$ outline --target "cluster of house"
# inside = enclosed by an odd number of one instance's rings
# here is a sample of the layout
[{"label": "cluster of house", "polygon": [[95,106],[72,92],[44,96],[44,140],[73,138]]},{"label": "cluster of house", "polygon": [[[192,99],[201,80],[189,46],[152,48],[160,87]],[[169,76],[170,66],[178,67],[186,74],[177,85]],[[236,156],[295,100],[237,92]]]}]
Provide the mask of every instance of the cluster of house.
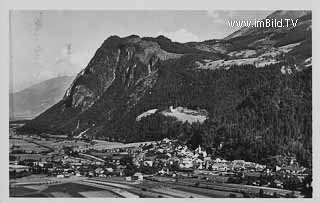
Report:
[{"label": "cluster of house", "polygon": [[164,139],[161,141],[145,145],[141,145],[137,147],[117,148],[88,153],[79,153],[77,158],[65,155],[61,157],[55,157],[55,161],[59,161],[63,163],[63,165],[67,165],[74,169],[78,169],[88,165],[95,166],[97,171],[91,171],[90,175],[94,175],[103,177],[109,173],[116,174],[123,177],[127,164],[120,160],[127,159],[125,160],[131,159],[136,168],[147,167],[154,168],[157,173],[164,175],[173,174],[172,171],[183,171],[192,174],[196,171],[210,171],[210,174],[221,174],[223,175],[241,171],[253,174],[256,172],[258,173],[275,174],[296,175],[305,176],[307,169],[293,164],[289,165],[278,166],[272,169],[260,164],[241,160],[236,160],[230,161],[219,158],[213,158],[200,146],[194,150],[189,149],[187,146],[177,145],[175,140]]},{"label": "cluster of house", "polygon": [[219,158],[214,158],[208,155],[206,151],[200,146],[194,150],[189,149],[187,146],[177,145],[174,141],[167,139],[163,139],[163,140],[152,145],[151,145],[145,150],[133,157],[134,162],[137,167],[150,167],[157,168],[157,173],[160,175],[167,175],[174,176],[178,175],[187,176],[195,176],[204,175],[207,177],[213,176],[240,177],[252,180],[253,185],[258,184],[262,177],[266,177],[266,179],[273,181],[276,187],[283,188],[283,180],[293,178],[298,179],[301,184],[305,177],[311,174],[310,170],[304,167],[298,165],[293,157],[290,157],[290,161],[287,162],[275,167],[266,166],[258,163],[250,162],[243,160],[234,160],[230,161]]},{"label": "cluster of house", "polygon": [[[10,171],[14,176],[18,171],[36,172],[41,172],[61,178],[72,176],[106,177],[111,176],[124,176],[126,180],[143,180],[143,174],[153,174],[175,176],[179,175],[186,176],[203,175],[207,177],[214,176],[233,176],[240,173],[259,179],[263,173],[269,176],[280,176],[284,178],[289,177],[293,175],[302,179],[309,175],[308,169],[301,167],[293,162],[272,168],[257,163],[249,162],[242,160],[226,160],[209,155],[204,148],[198,146],[194,151],[184,145],[180,145],[174,140],[164,139],[160,141],[136,146],[121,147],[117,148],[80,152],[78,151],[76,156],[68,155],[61,148],[61,153],[51,152],[50,157],[43,160],[25,160],[19,163],[10,163]],[[134,166],[133,170],[130,175],[126,174],[129,160]],[[146,173],[141,169],[152,169]],[[277,184],[281,187],[282,182],[278,180]]]},{"label": "cluster of house", "polygon": [[[180,169],[208,170],[215,171],[228,171],[243,170],[260,171],[264,170],[267,166],[251,162],[247,162],[243,160],[237,160],[229,161],[222,159],[218,158],[214,159],[210,156],[208,156],[207,152],[200,146],[194,150],[190,149],[186,146],[172,144],[175,142],[168,139],[164,139],[157,143],[148,149],[142,152],[144,154],[139,156],[134,157],[134,163],[138,166],[143,165],[152,167],[155,162],[163,162],[164,168],[170,168],[169,165],[174,165]],[[164,173],[162,172],[167,170],[161,170],[160,173]]]}]

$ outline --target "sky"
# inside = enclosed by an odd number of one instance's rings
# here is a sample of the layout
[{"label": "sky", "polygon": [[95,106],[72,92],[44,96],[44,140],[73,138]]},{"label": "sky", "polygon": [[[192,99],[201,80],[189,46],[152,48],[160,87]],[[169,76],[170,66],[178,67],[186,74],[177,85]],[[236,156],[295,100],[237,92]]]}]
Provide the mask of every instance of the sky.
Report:
[{"label": "sky", "polygon": [[244,20],[263,19],[273,11],[256,11],[216,10],[206,11],[142,10],[104,10],[106,11],[54,10],[35,11],[27,10],[15,10],[10,12],[10,92],[17,92],[37,83],[54,77],[67,75],[75,76],[78,72],[84,68],[105,39],[112,35],[116,35],[123,37],[134,34],[142,37],[146,36],[155,37],[159,35],[163,35],[174,41],[180,42],[199,41],[224,38],[239,28],[230,28],[227,23],[227,20]]}]

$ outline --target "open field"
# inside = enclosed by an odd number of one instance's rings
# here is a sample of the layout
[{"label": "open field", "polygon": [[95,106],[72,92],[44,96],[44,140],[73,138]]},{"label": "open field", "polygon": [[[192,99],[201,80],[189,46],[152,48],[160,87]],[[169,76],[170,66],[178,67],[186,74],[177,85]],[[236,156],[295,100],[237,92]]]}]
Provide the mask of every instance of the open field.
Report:
[{"label": "open field", "polygon": [[168,116],[175,117],[178,121],[185,122],[194,123],[198,122],[202,123],[208,118],[206,114],[199,112],[195,110],[188,109],[183,107],[176,107],[178,108],[173,108],[169,111],[162,111],[161,113],[166,116]]},{"label": "open field", "polygon": [[153,143],[152,141],[145,142],[127,143],[128,144],[117,142],[112,142],[101,140],[93,140],[90,142],[82,140],[75,139],[71,140],[65,140],[57,139],[53,137],[41,137],[34,135],[33,136],[29,135],[17,135],[14,131],[10,130],[10,146],[15,145],[20,146],[19,149],[29,150],[33,150],[37,152],[52,150],[61,150],[65,147],[71,147],[74,151],[78,151],[83,152],[89,150],[99,150],[97,151],[112,149],[139,147],[141,145]]},{"label": "open field", "polygon": [[259,194],[261,188],[265,194],[272,196],[274,192],[275,192],[281,196],[291,193],[291,191],[281,189],[252,186],[237,184],[220,183],[194,178],[179,178],[177,179],[163,176],[147,177],[142,181],[127,181],[122,177],[100,178],[97,177],[93,178],[80,177],[60,178],[37,175],[34,175],[14,180],[10,180],[10,196],[15,197],[99,197],[123,197],[127,198],[138,197],[146,197],[157,198],[161,197],[166,198],[206,198],[210,197],[214,198],[239,197],[244,197],[244,193]]},{"label": "open field", "polygon": [[107,185],[111,185],[115,187],[118,187],[136,192],[138,188],[140,193],[143,192],[147,192],[159,195],[163,197],[174,197],[178,198],[191,197],[213,197],[217,198],[224,197],[228,197],[232,193],[239,197],[244,196],[240,193],[225,191],[210,189],[194,187],[185,184],[175,183],[171,181],[165,182],[158,182],[146,180],[139,182],[128,182],[122,179],[116,178],[107,179],[99,178],[94,178],[87,181],[93,180]]},{"label": "open field", "polygon": [[[292,193],[292,191],[288,190],[275,188],[256,186],[237,184],[223,183],[214,181],[200,180],[202,179],[187,178],[179,179],[176,183],[173,178],[168,178],[156,177],[155,180],[159,181],[162,183],[173,184],[181,186],[193,186],[197,183],[197,187],[192,187],[195,188],[199,188],[202,190],[208,189],[216,191],[221,191],[222,193],[217,192],[217,194],[226,195],[223,193],[231,193],[242,196],[243,191],[244,192],[249,193],[253,193],[258,194],[261,188],[263,190],[265,195],[266,194],[272,196],[274,192],[282,196]],[[295,192],[295,196],[300,196],[300,192],[296,191]]]},{"label": "open field", "polygon": [[43,186],[39,187],[35,187],[32,189],[28,186],[22,186],[10,187],[10,197],[119,197],[118,195],[114,194],[114,193],[101,188],[77,183],[73,182],[68,182],[66,183]]},{"label": "open field", "polygon": [[40,153],[43,152],[48,151],[48,148],[42,146],[34,143],[35,142],[32,142],[20,139],[9,139],[10,146],[14,146],[14,150],[24,150],[28,152],[30,152],[32,151],[36,153]]},{"label": "open field", "polygon": [[155,143],[151,141],[146,142],[142,142],[128,143],[126,144],[118,142],[112,142],[100,140],[94,140],[95,146],[94,144],[94,149],[98,150],[109,149],[120,148],[124,148],[139,147],[140,145],[144,145],[152,143]]},{"label": "open field", "polygon": [[84,192],[79,192],[79,194],[85,197],[101,198],[103,197],[104,198],[110,197],[115,198],[119,197],[118,196],[111,192],[105,191],[86,191]]},{"label": "open field", "polygon": [[29,196],[33,194],[36,194],[37,192],[37,190],[28,188],[26,187],[16,187],[12,188],[9,188],[9,193],[10,197],[20,197]]},{"label": "open field", "polygon": [[45,159],[50,157],[49,155],[37,154],[10,154],[10,155],[15,157],[20,160],[32,159],[33,160],[45,160]]}]

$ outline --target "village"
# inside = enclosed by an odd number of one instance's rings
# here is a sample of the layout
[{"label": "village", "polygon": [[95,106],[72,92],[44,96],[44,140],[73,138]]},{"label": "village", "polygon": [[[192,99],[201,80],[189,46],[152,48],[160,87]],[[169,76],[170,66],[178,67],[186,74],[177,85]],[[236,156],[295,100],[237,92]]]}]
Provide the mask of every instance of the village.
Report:
[{"label": "village", "polygon": [[[299,197],[311,188],[311,180],[307,180],[311,174],[311,170],[298,165],[294,157],[280,157],[283,165],[268,166],[243,160],[226,160],[213,154],[208,154],[204,148],[200,146],[193,150],[184,145],[180,144],[175,140],[164,139],[160,141],[124,144],[95,140],[88,141],[86,140],[45,137],[34,135],[30,136],[18,135],[12,131],[10,135],[10,181],[14,184],[18,183],[20,178],[38,175],[43,175],[54,178],[56,182],[74,177],[80,177],[97,181],[108,180],[126,184],[136,181],[151,181],[165,184],[173,182],[184,186],[197,187],[222,187],[230,188],[235,187],[237,191],[254,191],[258,194],[263,189],[264,193],[274,197],[281,196]],[[254,192],[251,196],[255,197]]]}]

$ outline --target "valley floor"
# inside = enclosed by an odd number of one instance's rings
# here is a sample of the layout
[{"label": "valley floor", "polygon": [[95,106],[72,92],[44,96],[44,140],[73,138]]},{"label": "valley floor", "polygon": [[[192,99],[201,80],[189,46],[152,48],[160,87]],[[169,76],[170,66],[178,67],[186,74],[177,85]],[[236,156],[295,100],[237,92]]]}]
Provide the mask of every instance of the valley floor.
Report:
[{"label": "valley floor", "polygon": [[[76,177],[64,178],[48,177],[36,175],[32,175],[32,176],[14,180],[10,180],[10,197],[93,197],[122,198],[139,198],[143,197],[158,198],[217,198],[240,197],[244,197],[244,191],[247,193],[258,194],[262,188],[263,189],[265,197],[272,197],[272,193],[276,192],[282,196],[292,192],[291,191],[272,188],[258,187],[254,187],[243,185],[232,184],[212,183],[205,181],[199,181],[199,179],[187,178],[176,179],[159,176],[149,177],[144,180],[137,181],[127,181],[123,178],[118,177],[104,178],[98,178]],[[297,192],[296,195],[300,196]]]}]

